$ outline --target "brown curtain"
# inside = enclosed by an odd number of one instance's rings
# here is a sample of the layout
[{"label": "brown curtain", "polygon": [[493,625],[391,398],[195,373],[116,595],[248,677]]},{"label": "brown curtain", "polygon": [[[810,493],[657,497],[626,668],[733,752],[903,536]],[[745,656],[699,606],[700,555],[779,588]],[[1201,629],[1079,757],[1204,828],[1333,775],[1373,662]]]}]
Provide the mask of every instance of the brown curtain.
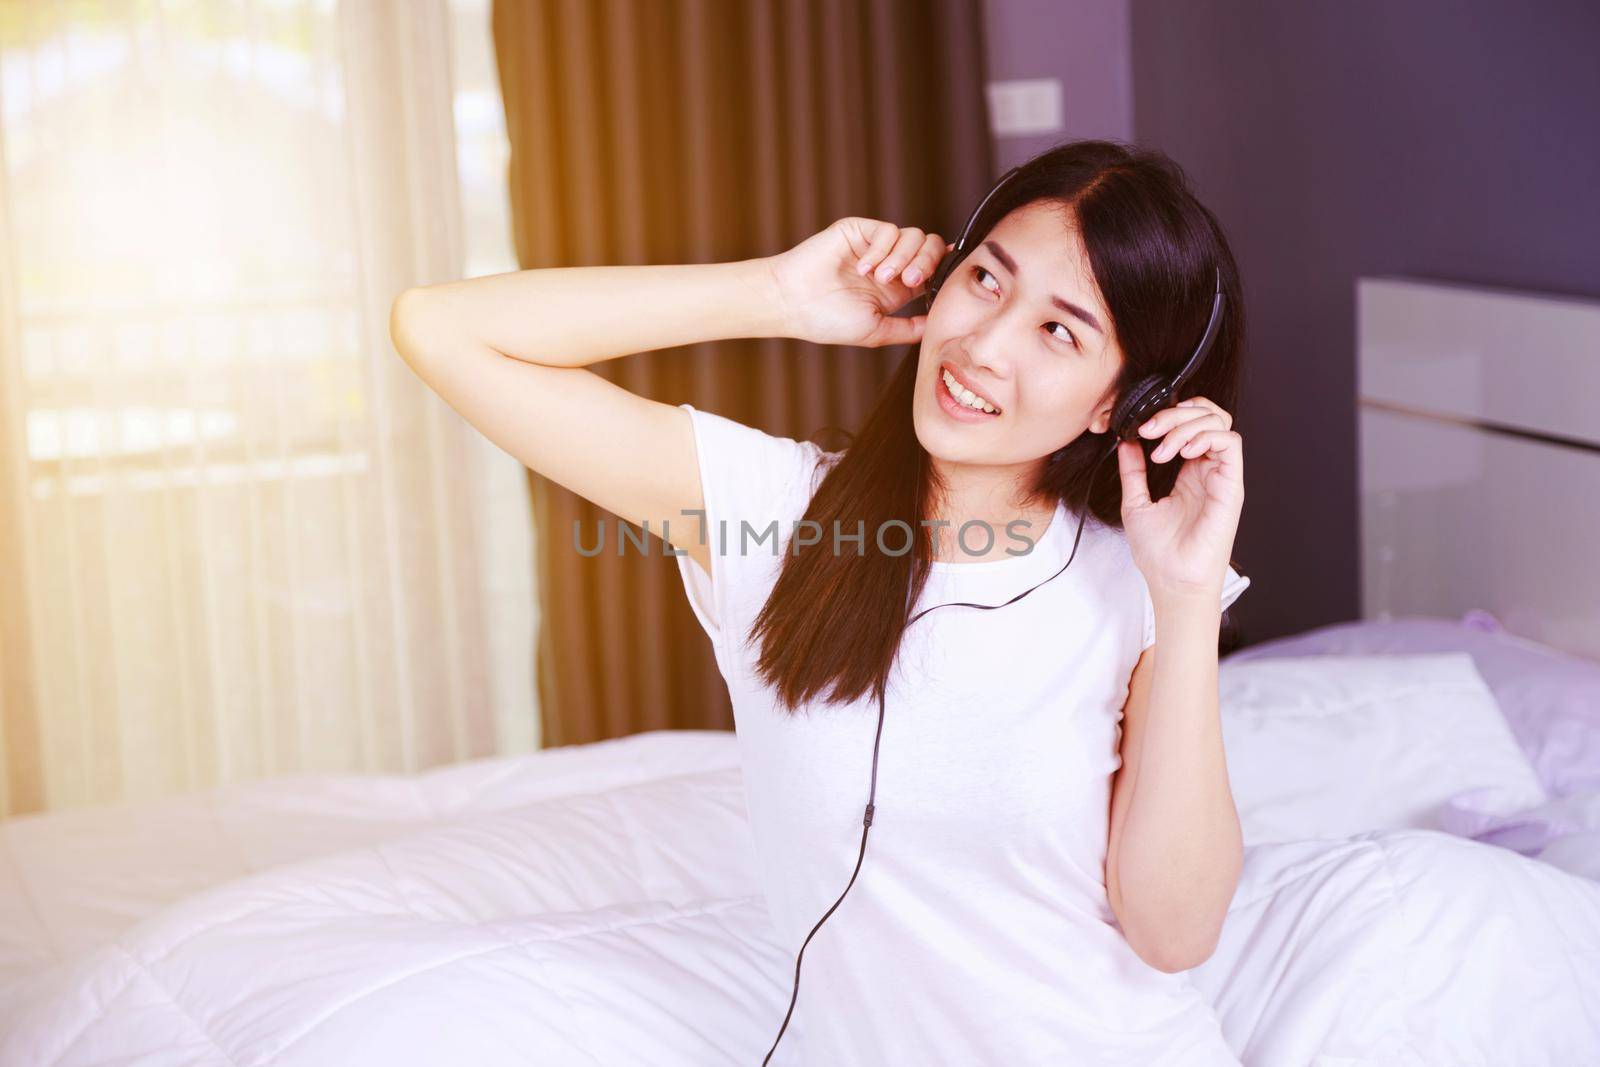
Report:
[{"label": "brown curtain", "polygon": [[[939,233],[951,242],[994,176],[983,96],[980,0],[640,0],[495,0],[493,30],[510,140],[509,178],[517,254],[522,267],[720,262],[778,253],[847,214],[877,217]],[[614,552],[620,520],[562,487],[532,474],[540,614],[537,667],[545,746],[576,744],[660,728],[731,728],[731,709],[708,642],[687,605],[675,563],[652,532],[649,555]],[[670,404],[685,402],[772,433],[839,447],[844,440],[826,429],[856,430],[905,348],[863,349],[749,338],[608,359],[589,368],[633,392]],[[575,520],[591,546],[602,519],[609,536],[602,554],[586,558],[572,548]],[[628,314],[626,295],[618,294],[617,314]]]}]

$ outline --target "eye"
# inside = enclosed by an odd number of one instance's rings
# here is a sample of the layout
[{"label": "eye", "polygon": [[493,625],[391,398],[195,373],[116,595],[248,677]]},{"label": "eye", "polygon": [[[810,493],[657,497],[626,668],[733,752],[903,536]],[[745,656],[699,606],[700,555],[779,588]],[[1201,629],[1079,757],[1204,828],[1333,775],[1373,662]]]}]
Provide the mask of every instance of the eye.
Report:
[{"label": "eye", "polygon": [[[992,275],[980,266],[975,266],[971,269],[974,276],[982,275],[992,277]],[[987,290],[988,286],[983,286],[980,279],[979,285]],[[992,292],[996,290],[988,290]]]},{"label": "eye", "polygon": [[[1076,339],[1068,327],[1059,322],[1053,321],[1046,324],[1046,328],[1059,326],[1065,335],[1051,335],[1077,348],[1078,346]],[[993,277],[991,273],[980,266],[974,264],[970,272],[975,279],[981,276]],[[992,292],[996,291],[983,284],[980,278],[979,285],[986,290]]]},{"label": "eye", "polygon": [[1047,324],[1047,328],[1055,326],[1060,326],[1066,336],[1057,338],[1065,341],[1075,347],[1077,347],[1076,339],[1065,325],[1059,322],[1052,322]]}]

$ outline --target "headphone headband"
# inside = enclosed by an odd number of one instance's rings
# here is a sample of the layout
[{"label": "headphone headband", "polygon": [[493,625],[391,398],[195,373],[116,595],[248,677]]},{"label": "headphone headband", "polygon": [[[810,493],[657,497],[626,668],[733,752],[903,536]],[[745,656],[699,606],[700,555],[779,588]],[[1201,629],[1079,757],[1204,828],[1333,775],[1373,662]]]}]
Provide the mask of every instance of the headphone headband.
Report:
[{"label": "headphone headband", "polygon": [[960,253],[965,251],[967,241],[973,227],[988,203],[1021,169],[1020,165],[1010,169],[996,182],[971,214],[961,234],[955,247],[955,252]]},{"label": "headphone headband", "polygon": [[1220,268],[1216,268],[1215,290],[1210,316],[1202,337],[1195,351],[1182,369],[1173,377],[1171,388],[1174,393],[1189,379],[1208,353],[1220,329],[1221,315],[1224,299],[1220,279]]}]

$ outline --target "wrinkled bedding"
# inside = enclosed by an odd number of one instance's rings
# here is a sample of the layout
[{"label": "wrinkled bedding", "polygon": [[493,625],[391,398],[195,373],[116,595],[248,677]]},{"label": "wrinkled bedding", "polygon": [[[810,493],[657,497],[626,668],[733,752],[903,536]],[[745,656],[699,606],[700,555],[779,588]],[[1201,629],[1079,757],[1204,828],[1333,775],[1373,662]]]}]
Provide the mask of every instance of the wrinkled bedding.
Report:
[{"label": "wrinkled bedding", "polygon": [[447,766],[412,776],[341,775],[287,776],[252,781],[151,803],[49,813],[0,821],[0,1036],[23,989],[164,908],[212,886],[320,857],[367,847],[494,814],[679,775],[721,771],[739,774],[733,736],[720,731],[674,731]]},{"label": "wrinkled bedding", "polygon": [[[310,778],[253,783],[165,805],[163,827],[131,811],[98,813],[72,837],[72,813],[7,822],[4,953],[8,981],[0,1005],[0,1065],[145,1064],[605,1064],[759,1064],[789,1003],[793,949],[776,943],[753,875],[734,736],[712,731],[659,731],[591,745],[459,765],[412,778]],[[1600,1061],[1600,884],[1506,849],[1432,830],[1414,829],[1251,846],[1217,953],[1190,974],[1216,1006],[1229,1040],[1245,1064],[1570,1064]],[[134,838],[90,879],[73,848],[106,847],[118,817]],[[160,870],[148,864],[150,841],[171,842]]]}]

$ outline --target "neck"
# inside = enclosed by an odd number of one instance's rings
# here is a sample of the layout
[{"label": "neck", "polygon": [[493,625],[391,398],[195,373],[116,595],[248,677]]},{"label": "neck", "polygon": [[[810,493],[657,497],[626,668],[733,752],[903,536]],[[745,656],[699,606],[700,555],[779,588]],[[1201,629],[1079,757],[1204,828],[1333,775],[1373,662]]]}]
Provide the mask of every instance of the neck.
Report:
[{"label": "neck", "polygon": [[[1027,536],[1036,540],[1046,530],[1057,507],[1054,500],[1031,500],[1026,498],[1037,472],[1037,463],[1000,467],[949,463],[934,459],[935,471],[945,487],[933,503],[930,521],[948,524],[932,527],[936,536],[934,560],[970,563],[1005,557],[1007,547],[1016,547],[1007,532],[1007,524],[1020,519],[1030,524],[1021,528]],[[963,525],[976,520],[987,524],[994,542],[983,554],[976,551],[991,541],[989,534],[980,528],[972,528],[962,542],[957,539]]]}]

